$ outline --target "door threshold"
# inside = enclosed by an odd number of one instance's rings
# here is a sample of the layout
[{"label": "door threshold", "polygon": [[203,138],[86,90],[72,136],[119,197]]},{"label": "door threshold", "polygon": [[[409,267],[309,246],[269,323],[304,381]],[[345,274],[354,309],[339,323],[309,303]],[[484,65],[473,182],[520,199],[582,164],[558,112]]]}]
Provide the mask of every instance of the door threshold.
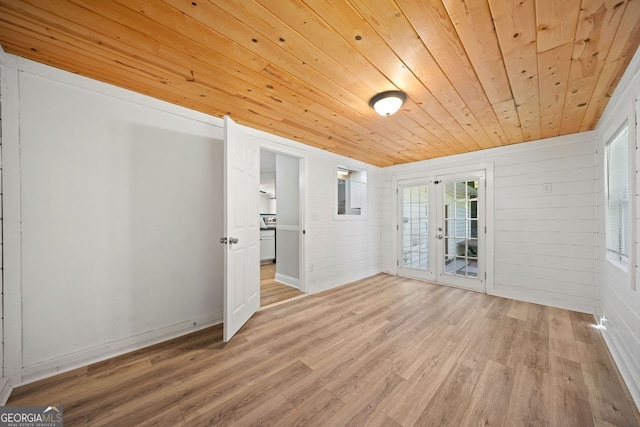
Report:
[{"label": "door threshold", "polygon": [[258,309],[258,311],[260,311],[278,306],[282,304],[306,297],[310,294],[304,294],[292,297],[291,298],[279,301],[263,306]]}]

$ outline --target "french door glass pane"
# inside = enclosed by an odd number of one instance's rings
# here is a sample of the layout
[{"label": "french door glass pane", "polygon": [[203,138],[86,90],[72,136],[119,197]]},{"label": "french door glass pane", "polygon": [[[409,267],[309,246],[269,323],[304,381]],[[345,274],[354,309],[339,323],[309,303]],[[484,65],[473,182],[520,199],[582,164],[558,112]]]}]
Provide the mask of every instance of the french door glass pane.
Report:
[{"label": "french door glass pane", "polygon": [[471,277],[478,277],[478,271],[478,181],[461,181],[457,182],[448,182],[444,184],[445,239],[444,274]]},{"label": "french door glass pane", "polygon": [[402,187],[402,217],[401,221],[402,227],[402,266],[427,271],[429,266],[429,246],[428,242],[429,220],[428,197],[428,184]]}]

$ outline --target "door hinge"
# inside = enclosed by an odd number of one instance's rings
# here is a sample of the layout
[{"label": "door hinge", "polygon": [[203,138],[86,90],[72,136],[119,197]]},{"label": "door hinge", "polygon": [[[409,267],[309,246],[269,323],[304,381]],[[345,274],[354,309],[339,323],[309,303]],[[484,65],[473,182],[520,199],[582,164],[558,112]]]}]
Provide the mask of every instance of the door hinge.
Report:
[{"label": "door hinge", "polygon": [[399,194],[399,190],[400,189],[396,188],[396,194]]},{"label": "door hinge", "polygon": [[486,235],[487,231],[487,226],[484,226],[484,232]]},{"label": "door hinge", "polygon": [[397,224],[397,230],[399,230],[399,224]]},{"label": "door hinge", "polygon": [[397,266],[399,266],[399,260],[395,261],[397,262]]},{"label": "door hinge", "polygon": [[487,279],[487,274],[485,271],[484,276],[486,282]]},{"label": "door hinge", "polygon": [[303,229],[302,232],[303,236],[304,235],[306,234],[306,230]]}]

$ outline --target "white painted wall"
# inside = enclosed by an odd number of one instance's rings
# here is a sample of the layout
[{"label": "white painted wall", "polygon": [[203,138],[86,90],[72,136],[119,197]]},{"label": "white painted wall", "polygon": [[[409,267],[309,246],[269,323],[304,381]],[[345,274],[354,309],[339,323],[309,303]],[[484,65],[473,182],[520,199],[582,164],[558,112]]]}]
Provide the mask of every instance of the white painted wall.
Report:
[{"label": "white painted wall", "polygon": [[[222,317],[222,246],[217,243],[222,231],[222,120],[10,55],[2,55],[2,94],[3,174],[5,261],[5,333],[10,383],[16,385],[103,359],[220,321]],[[299,240],[303,265],[298,274],[306,292],[317,292],[380,272],[379,227],[375,207],[379,201],[379,169],[263,132],[251,130],[265,148],[301,159],[303,186],[300,225],[308,232]],[[368,216],[346,221],[334,220],[336,163],[340,162],[368,170],[369,180]]]},{"label": "white painted wall", "polygon": [[267,194],[260,194],[259,204],[260,206],[260,214],[276,214],[276,199]]},{"label": "white painted wall", "polygon": [[[598,278],[599,296],[596,312],[596,319],[605,318],[606,330],[602,330],[603,335],[637,406],[640,407],[640,288],[638,284],[640,257],[640,154],[638,150],[638,129],[636,124],[640,117],[640,50],[638,50],[608,105],[597,128],[598,150],[598,215],[600,237],[597,250],[600,263],[600,274]],[[604,165],[604,146],[611,137],[626,121],[629,125],[631,171],[635,171],[631,181],[631,218],[636,218],[630,229],[632,236],[628,241],[633,242],[628,266],[622,267],[608,260],[606,256],[605,226]]]},{"label": "white painted wall", "polygon": [[[596,238],[597,222],[595,188],[596,178],[594,132],[499,148],[387,168],[382,171],[386,193],[392,201],[396,193],[392,186],[393,178],[425,176],[452,169],[475,170],[481,165],[493,165],[493,180],[488,177],[489,194],[493,193],[493,204],[488,200],[487,270],[488,274],[487,292],[496,295],[590,313],[594,312],[597,295],[596,283],[597,263]],[[395,273],[396,257],[393,242],[396,237],[394,214],[390,205],[384,208],[384,270]],[[552,193],[543,193],[543,184],[551,184]]]},{"label": "white painted wall", "polygon": [[300,216],[300,184],[299,159],[282,154],[276,154],[276,175],[275,184],[278,201],[276,236],[276,269],[275,280],[294,287],[299,288],[299,264]]},{"label": "white painted wall", "polygon": [[[301,225],[306,232],[301,242],[303,266],[300,272],[301,290],[310,293],[314,293],[377,274],[381,271],[380,242],[380,218],[378,207],[387,203],[381,197],[380,168],[337,155],[257,130],[253,130],[252,134],[258,138],[262,148],[302,159],[301,167],[303,171],[303,186]],[[368,175],[367,200],[367,216],[334,219],[337,208],[337,185],[336,170],[337,164],[351,165],[358,169],[367,170]],[[276,193],[278,200],[278,222],[280,225],[280,195]]]},{"label": "white painted wall", "polygon": [[367,202],[364,216],[337,216],[337,163],[332,159],[319,157],[309,162],[309,175],[315,178],[308,182],[308,232],[307,240],[309,255],[308,265],[310,278],[309,282],[313,289],[320,290],[329,288],[334,284],[342,283],[360,279],[381,272],[380,244],[381,240],[379,207],[387,202],[379,199],[381,187],[380,169],[375,167],[350,160],[339,163],[353,168],[367,170]]},{"label": "white painted wall", "polygon": [[[8,399],[11,389],[5,373],[4,348],[4,314],[3,310],[4,284],[2,280],[2,275],[0,275],[0,324],[0,405],[4,405]],[[0,245],[0,267],[2,266],[3,258],[3,247]],[[0,131],[0,163],[1,161],[2,135]],[[2,97],[3,91],[0,85],[0,105],[2,105]],[[0,211],[1,213],[2,199],[2,192],[0,189]],[[0,83],[2,80],[2,71],[0,68]],[[0,58],[3,56],[3,52],[0,47]],[[0,130],[2,126],[1,115],[0,117]],[[2,216],[0,213],[0,224],[2,224]],[[1,185],[1,179],[0,181],[0,187]],[[2,63],[0,59],[0,64]]]},{"label": "white painted wall", "polygon": [[3,102],[2,109],[19,109],[19,139],[9,143],[19,145],[19,201],[21,247],[5,248],[22,254],[18,265],[7,265],[8,270],[19,268],[21,294],[21,376],[16,382],[27,381],[214,324],[222,321],[222,246],[217,242],[222,233],[223,144],[219,120],[51,68],[13,57],[14,66],[2,69],[16,75],[19,88],[17,106]]}]

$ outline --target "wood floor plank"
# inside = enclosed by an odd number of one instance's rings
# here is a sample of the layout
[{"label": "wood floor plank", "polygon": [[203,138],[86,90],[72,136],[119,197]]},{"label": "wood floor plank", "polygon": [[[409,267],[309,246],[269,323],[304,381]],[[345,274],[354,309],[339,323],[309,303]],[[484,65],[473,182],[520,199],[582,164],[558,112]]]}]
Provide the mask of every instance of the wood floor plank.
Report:
[{"label": "wood floor plank", "polygon": [[549,330],[551,354],[573,361],[578,361],[575,341],[576,341],[574,334],[570,315],[568,311],[555,308],[549,308],[550,318],[550,326]]},{"label": "wood floor plank", "polygon": [[263,310],[255,314],[229,343],[223,343],[220,325],[15,389],[7,404],[13,405],[63,404],[66,425],[329,425],[406,426],[419,425],[590,426],[619,426],[640,425],[640,415],[621,379],[592,316],[455,289],[419,281],[381,274],[334,289]]},{"label": "wood floor plank", "polygon": [[276,267],[276,263],[268,263],[260,265],[260,306],[263,307],[278,302],[287,300],[296,297],[304,295],[304,293],[293,287],[275,281]]},{"label": "wood floor plank", "polygon": [[508,408],[505,419],[504,426],[522,426],[541,427],[550,425],[549,418],[550,395],[549,388],[549,374],[529,367],[524,365],[519,365],[516,369],[514,381],[513,391],[510,396]]},{"label": "wood floor plank", "polygon": [[[594,416],[598,419],[616,425],[624,425],[625,420],[631,419],[634,415],[629,398],[624,389],[618,386],[620,379],[611,364],[606,348],[602,345],[598,346],[580,341],[577,345],[583,377],[588,391],[589,400]],[[638,425],[640,425],[640,418],[637,418]]]},{"label": "wood floor plank", "polygon": [[531,304],[525,302],[513,300],[511,304],[507,316],[511,317],[525,321],[528,319],[528,311]]},{"label": "wood floor plank", "polygon": [[578,362],[553,355],[551,359],[550,409],[550,420],[553,425],[557,425],[582,427],[593,426],[593,415],[589,403],[589,397],[587,388],[584,381],[580,364]]},{"label": "wood floor plank", "polygon": [[462,426],[471,426],[476,425],[495,426],[504,425],[504,420],[506,416],[509,403],[504,397],[512,394],[515,376],[515,369],[492,361],[488,361],[483,371],[473,392],[473,398],[470,403],[470,407],[461,423]]},{"label": "wood floor plank", "polygon": [[460,364],[456,364],[451,370],[438,389],[416,422],[416,425],[431,425],[436,426],[447,425],[456,426],[460,424],[469,410],[469,403],[472,398],[473,392],[478,382],[480,376],[478,372],[470,368]]}]

